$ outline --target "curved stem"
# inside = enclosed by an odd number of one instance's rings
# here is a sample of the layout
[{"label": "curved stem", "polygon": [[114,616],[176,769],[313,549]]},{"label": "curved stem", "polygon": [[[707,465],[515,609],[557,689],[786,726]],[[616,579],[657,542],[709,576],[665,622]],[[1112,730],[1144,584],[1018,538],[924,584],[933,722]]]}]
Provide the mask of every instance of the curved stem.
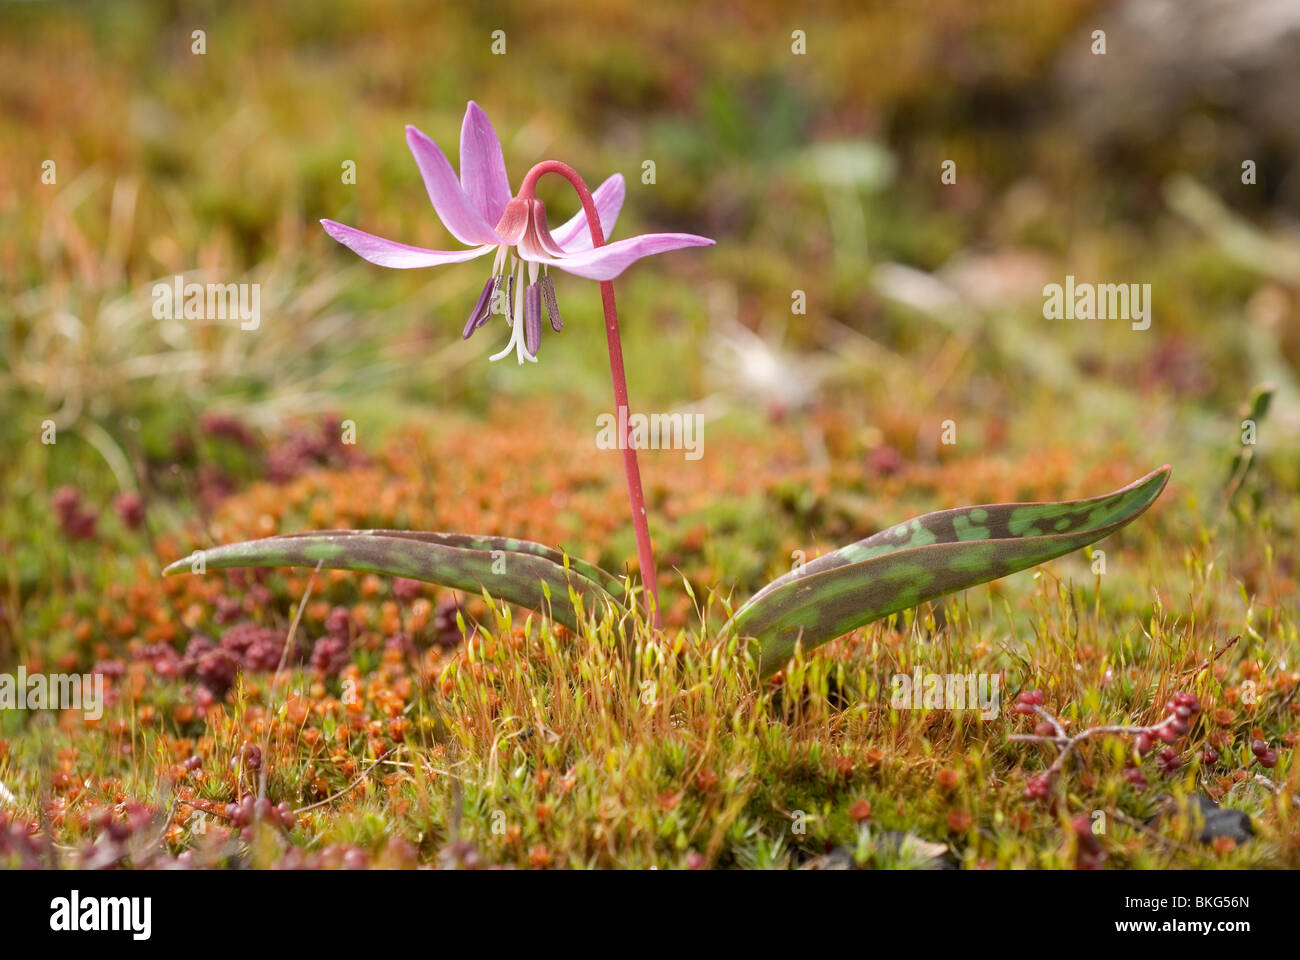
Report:
[{"label": "curved stem", "polygon": [[[604,314],[617,421],[622,425],[622,446],[625,474],[643,583],[645,607],[651,623],[657,628],[662,626],[657,593],[657,574],[648,527],[648,522],[636,451],[632,444],[628,397],[617,310],[611,281],[602,281],[600,285]],[[530,197],[534,195],[536,181],[545,173],[556,173],[567,179],[577,194],[583,207],[594,248],[605,245],[603,231],[593,199],[585,183],[575,170],[562,162],[551,160],[539,163],[529,171],[521,185],[519,196]]]}]

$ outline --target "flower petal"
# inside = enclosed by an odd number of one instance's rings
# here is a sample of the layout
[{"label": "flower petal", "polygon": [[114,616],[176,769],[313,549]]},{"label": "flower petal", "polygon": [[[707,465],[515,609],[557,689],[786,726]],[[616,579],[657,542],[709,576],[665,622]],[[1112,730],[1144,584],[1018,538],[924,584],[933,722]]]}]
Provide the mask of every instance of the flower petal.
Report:
[{"label": "flower petal", "polygon": [[500,219],[506,204],[512,196],[500,142],[485,112],[475,102],[469,101],[462,126],[460,145],[460,183],[471,205],[489,225],[495,225]]},{"label": "flower petal", "polygon": [[488,254],[497,248],[491,244],[465,250],[453,251],[430,250],[400,243],[382,238],[331,220],[321,220],[322,226],[331,237],[365,259],[380,266],[402,269],[426,267],[466,261]]},{"label": "flower petal", "polygon": [[618,241],[592,250],[561,258],[540,259],[536,262],[553,265],[569,273],[591,279],[602,281],[613,279],[632,263],[644,257],[687,247],[714,245],[715,241],[701,236],[677,233],[663,233],[642,235]]},{"label": "flower petal", "polygon": [[[605,239],[610,238],[625,198],[626,187],[623,175],[616,173],[603,182],[592,194]],[[551,232],[553,237],[567,253],[576,253],[592,249],[592,244],[585,213],[581,208],[576,215]]]},{"label": "flower petal", "polygon": [[407,143],[419,168],[431,201],[442,222],[457,240],[468,245],[500,243],[496,233],[469,199],[446,158],[434,141],[413,126],[406,126]]}]

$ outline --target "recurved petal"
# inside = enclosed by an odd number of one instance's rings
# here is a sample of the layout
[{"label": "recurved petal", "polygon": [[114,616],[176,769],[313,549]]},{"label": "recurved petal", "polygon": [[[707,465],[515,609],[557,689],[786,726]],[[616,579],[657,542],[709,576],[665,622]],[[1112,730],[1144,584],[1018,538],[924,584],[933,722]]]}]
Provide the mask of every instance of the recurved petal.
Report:
[{"label": "recurved petal", "polygon": [[496,248],[493,244],[459,251],[442,251],[425,249],[385,239],[325,218],[320,223],[331,237],[365,259],[380,266],[402,269],[426,267],[467,261],[488,254]]},{"label": "recurved petal", "polygon": [[494,225],[500,220],[506,204],[512,198],[502,149],[499,140],[486,114],[474,101],[468,104],[462,127],[460,145],[460,182],[469,202],[487,224]]},{"label": "recurved petal", "polygon": [[[604,238],[608,239],[612,233],[625,198],[626,188],[624,177],[617,173],[608,178],[593,192],[592,198],[597,210]],[[592,243],[585,213],[581,208],[576,215],[553,231],[552,236],[567,253],[576,253],[592,249]]]},{"label": "recurved petal", "polygon": [[701,236],[677,233],[662,233],[636,236],[584,252],[553,259],[538,259],[537,262],[553,265],[572,274],[600,281],[610,280],[619,275],[626,267],[644,257],[687,247],[714,245],[715,241]]},{"label": "recurved petal", "polygon": [[468,245],[500,243],[496,232],[466,194],[445,156],[435,142],[413,126],[407,126],[406,131],[408,143],[422,176],[430,199],[440,219],[456,239]]}]

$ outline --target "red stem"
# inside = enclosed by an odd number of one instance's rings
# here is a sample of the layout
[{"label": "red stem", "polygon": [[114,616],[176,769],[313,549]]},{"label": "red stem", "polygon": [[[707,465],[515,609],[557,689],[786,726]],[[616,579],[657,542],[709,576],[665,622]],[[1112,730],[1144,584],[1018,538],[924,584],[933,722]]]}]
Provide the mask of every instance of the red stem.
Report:
[{"label": "red stem", "polygon": [[[630,416],[623,415],[629,405],[618,318],[612,282],[603,280],[600,284],[604,313],[610,365],[617,419],[624,424],[623,449],[624,467],[643,583],[646,611],[652,625],[657,628],[662,626],[657,593],[657,576],[636,450],[631,442]],[[575,190],[583,207],[594,248],[605,245],[603,231],[593,199],[585,183],[575,170],[562,162],[551,160],[539,163],[529,171],[521,185],[519,196],[532,198],[535,194],[535,183],[545,173],[556,173],[566,178]]]}]

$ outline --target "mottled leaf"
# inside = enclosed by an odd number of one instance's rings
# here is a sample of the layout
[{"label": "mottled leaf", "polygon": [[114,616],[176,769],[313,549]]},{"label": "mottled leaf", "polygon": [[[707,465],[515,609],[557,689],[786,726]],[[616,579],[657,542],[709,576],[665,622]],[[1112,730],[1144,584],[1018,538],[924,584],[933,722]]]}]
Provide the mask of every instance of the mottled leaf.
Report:
[{"label": "mottled leaf", "polygon": [[[286,535],[219,546],[201,552],[204,568],[255,566],[314,566],[376,573],[424,581],[474,593],[483,592],[527,609],[546,609],[555,621],[577,631],[577,617],[569,596],[570,587],[582,601],[585,610],[601,610],[605,601],[621,611],[622,583],[595,565],[569,558],[566,570],[564,554],[542,545],[517,539],[440,533],[384,530],[331,530]],[[167,566],[165,575],[191,572],[194,565],[193,555]]]},{"label": "mottled leaf", "polygon": [[1053,503],[994,504],[930,513],[890,528],[810,562],[766,586],[736,612],[727,626],[756,642],[763,675],[775,672],[787,662],[799,642],[806,651],[870,622],[945,594],[990,581],[1047,561],[1104,538],[1145,511],[1163,490],[1171,470],[1167,465],[1117,492],[1093,499]]},{"label": "mottled leaf", "polygon": [[562,551],[534,542],[515,538],[454,533],[378,529],[374,530],[324,530],[282,535],[283,538],[326,535],[335,536],[378,536],[408,539],[451,547],[482,551],[526,554],[542,558],[562,567],[567,563],[569,567],[599,585],[607,592],[619,598],[624,595],[626,584],[600,567],[579,558],[566,555]]}]

